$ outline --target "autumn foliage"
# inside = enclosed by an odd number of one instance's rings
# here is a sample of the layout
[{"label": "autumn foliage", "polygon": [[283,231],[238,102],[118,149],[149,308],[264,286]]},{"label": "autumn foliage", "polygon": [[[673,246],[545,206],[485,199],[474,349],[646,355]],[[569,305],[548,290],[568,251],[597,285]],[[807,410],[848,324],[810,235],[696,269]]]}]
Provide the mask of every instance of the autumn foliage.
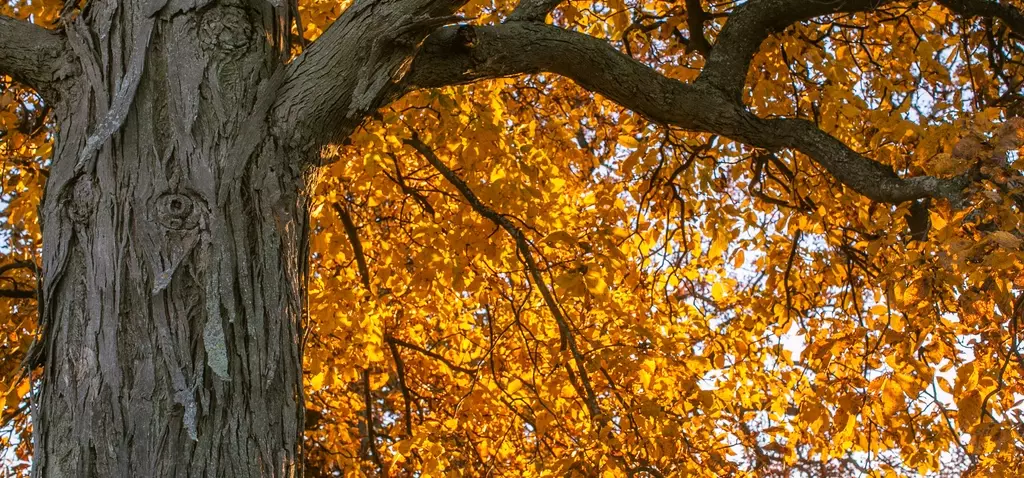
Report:
[{"label": "autumn foliage", "polygon": [[[960,198],[881,203],[857,193],[802,153],[756,149],[721,137],[657,124],[556,74],[536,74],[409,93],[368,120],[345,144],[330,148],[314,189],[305,353],[307,473],[311,476],[599,476],[1017,476],[1024,467],[1024,177],[1019,156],[1024,138],[1024,39],[998,18],[959,16],[935,2],[896,2],[867,13],[829,15],[791,25],[762,43],[749,69],[742,100],[756,116],[802,118],[903,177],[971,175],[974,179]],[[0,430],[6,470],[25,475],[31,454],[29,408],[35,375],[20,367],[36,333],[36,269],[41,246],[36,211],[46,179],[52,129],[45,104],[32,92],[6,80],[0,84],[0,381],[4,401]],[[602,39],[669,78],[694,82],[735,2],[564,1],[547,21]],[[315,39],[349,2],[310,0],[299,5],[307,40]],[[517,2],[474,0],[461,12],[474,26],[500,23]],[[2,13],[50,25],[62,5],[19,1],[2,6]],[[1019,0],[997,2],[1024,9]]]}]

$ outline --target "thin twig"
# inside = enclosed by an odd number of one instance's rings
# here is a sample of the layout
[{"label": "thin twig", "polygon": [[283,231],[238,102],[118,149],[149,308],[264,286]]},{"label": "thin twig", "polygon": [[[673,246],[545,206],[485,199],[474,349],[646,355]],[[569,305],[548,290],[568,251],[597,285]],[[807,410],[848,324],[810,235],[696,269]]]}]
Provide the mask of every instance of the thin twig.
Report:
[{"label": "thin twig", "polygon": [[373,410],[371,390],[369,369],[364,369],[362,376],[363,387],[365,406],[365,416],[368,444],[372,459],[379,469],[381,476],[387,476],[387,471],[379,454],[376,444],[376,436],[374,427]]},{"label": "thin twig", "polygon": [[585,401],[592,418],[604,422],[590,378],[585,366],[585,360],[577,345],[575,338],[567,321],[544,280],[530,249],[530,245],[525,236],[508,218],[498,213],[483,203],[466,183],[440,160],[431,148],[419,139],[418,135],[414,132],[412,138],[404,140],[404,143],[417,151],[454,186],[477,213],[504,229],[513,238],[525,264],[529,275],[557,323],[563,347],[567,345],[575,361],[585,394]]},{"label": "thin twig", "polygon": [[407,342],[389,335],[384,339],[391,345],[395,345],[410,349],[421,353],[430,357],[438,360],[445,364],[450,369],[471,375],[476,374],[479,369],[473,369],[460,366],[453,363],[443,356],[435,352],[426,349],[413,343]]},{"label": "thin twig", "polygon": [[347,210],[340,204],[336,202],[331,205],[338,215],[351,245],[360,274],[360,278],[363,285],[367,291],[371,291],[370,282],[370,276],[362,245],[358,235],[358,230]]}]

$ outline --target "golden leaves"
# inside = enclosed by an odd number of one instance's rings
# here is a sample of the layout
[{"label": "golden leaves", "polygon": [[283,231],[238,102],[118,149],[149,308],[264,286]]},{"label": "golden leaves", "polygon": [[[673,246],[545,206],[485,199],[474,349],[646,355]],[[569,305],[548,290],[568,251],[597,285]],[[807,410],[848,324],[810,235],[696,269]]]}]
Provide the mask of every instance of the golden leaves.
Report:
[{"label": "golden leaves", "polygon": [[[1000,88],[978,68],[990,61],[982,35],[953,33],[948,10],[916,4],[899,23],[867,14],[793,26],[767,41],[753,59],[744,100],[761,117],[804,117],[902,176],[963,174],[983,160],[991,182],[979,185],[962,211],[937,198],[928,204],[929,234],[919,241],[907,236],[910,203],[891,208],[856,195],[804,156],[781,150],[761,163],[744,147],[719,137],[661,128],[563,79],[548,74],[412,93],[359,131],[316,195],[350,203],[372,277],[370,294],[350,292],[358,278],[350,249],[325,210],[313,216],[322,228],[313,237],[316,290],[308,364],[311,396],[330,404],[335,423],[311,434],[366,470],[369,462],[359,449],[362,396],[356,371],[370,368],[376,428],[397,441],[378,444],[381,453],[395,470],[434,476],[455,472],[485,475],[489,465],[508,474],[624,474],[646,462],[665,475],[741,476],[760,455],[770,467],[839,466],[851,451],[875,461],[889,455],[903,469],[924,473],[945,466],[936,456],[967,449],[981,460],[1012,449],[1013,429],[992,419],[1006,420],[1021,372],[1008,354],[1017,291],[1011,281],[1024,275],[1019,214],[1012,160],[997,168],[993,156],[1012,158],[1020,144],[1020,124],[998,108],[974,110],[971,98],[998,98]],[[686,35],[686,13],[669,5],[571,2],[558,7],[550,21],[627,45],[635,58],[686,82],[695,77],[704,59],[677,42],[673,27]],[[513,235],[477,214],[457,190],[401,141],[413,132],[434,149],[483,204],[515,226],[536,262],[533,276]],[[466,11],[494,22],[513,8],[513,2],[472,2]],[[574,356],[552,310],[564,316],[583,361]],[[662,22],[648,31],[625,31],[645,14]],[[722,26],[720,14],[704,23],[712,40]],[[701,7],[716,15],[733,7],[705,4]],[[588,386],[601,413],[588,410]],[[412,345],[390,347],[388,336]],[[551,291],[552,305],[539,291]]]},{"label": "golden leaves", "polygon": [[631,149],[635,149],[639,148],[639,143],[633,136],[627,135],[620,135],[618,138],[618,144],[624,147]]},{"label": "golden leaves", "polygon": [[970,432],[981,417],[981,406],[982,398],[980,393],[977,389],[973,389],[958,397],[956,404],[957,406],[957,423],[961,430],[966,432]]},{"label": "golden leaves", "polygon": [[715,282],[712,287],[712,297],[717,301],[721,301],[725,298],[726,292],[726,286],[724,286],[722,282]]},{"label": "golden leaves", "polygon": [[891,417],[904,408],[903,391],[899,384],[894,380],[885,380],[882,390],[882,399],[883,409],[886,415]]}]

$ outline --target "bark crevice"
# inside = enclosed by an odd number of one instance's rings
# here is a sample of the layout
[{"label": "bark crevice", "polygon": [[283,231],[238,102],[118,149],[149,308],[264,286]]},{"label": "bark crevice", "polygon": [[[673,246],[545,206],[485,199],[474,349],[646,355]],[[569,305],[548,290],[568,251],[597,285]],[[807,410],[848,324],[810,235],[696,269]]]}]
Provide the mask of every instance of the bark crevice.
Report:
[{"label": "bark crevice", "polygon": [[[306,178],[289,151],[270,135],[269,111],[284,76],[280,34],[290,15],[277,5],[228,1],[198,4],[95,2],[88,13],[66,18],[64,28],[82,73],[54,106],[59,128],[48,186],[41,213],[44,238],[43,325],[45,341],[44,374],[35,412],[34,476],[298,476],[301,472],[301,310],[304,303],[307,227]],[[108,53],[129,50],[123,58]]]}]

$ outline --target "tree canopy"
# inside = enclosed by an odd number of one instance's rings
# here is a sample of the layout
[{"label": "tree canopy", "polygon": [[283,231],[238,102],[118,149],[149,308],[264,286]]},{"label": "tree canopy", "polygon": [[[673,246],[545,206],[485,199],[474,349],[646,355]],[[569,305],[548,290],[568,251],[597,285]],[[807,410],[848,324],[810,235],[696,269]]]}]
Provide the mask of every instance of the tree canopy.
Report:
[{"label": "tree canopy", "polygon": [[[1024,468],[1024,174],[1020,154],[1024,138],[1024,4],[1020,0],[844,1],[469,0],[454,17],[424,19],[433,31],[387,81],[395,82],[394,100],[324,150],[313,192],[305,346],[306,464],[308,475],[421,476],[1011,476]],[[8,470],[25,475],[31,455],[29,408],[35,373],[21,366],[36,334],[36,285],[41,243],[37,209],[46,181],[53,129],[45,100],[13,79],[3,78],[0,88],[0,377],[4,398],[0,440]],[[330,46],[330,24],[374,2],[304,0],[298,4],[297,57],[316,69],[317,44]],[[53,29],[64,4],[50,0],[16,0],[0,6],[0,13]],[[341,122],[328,110],[299,119],[301,128],[336,128]],[[3,52],[0,62],[17,60],[18,52]]]}]

